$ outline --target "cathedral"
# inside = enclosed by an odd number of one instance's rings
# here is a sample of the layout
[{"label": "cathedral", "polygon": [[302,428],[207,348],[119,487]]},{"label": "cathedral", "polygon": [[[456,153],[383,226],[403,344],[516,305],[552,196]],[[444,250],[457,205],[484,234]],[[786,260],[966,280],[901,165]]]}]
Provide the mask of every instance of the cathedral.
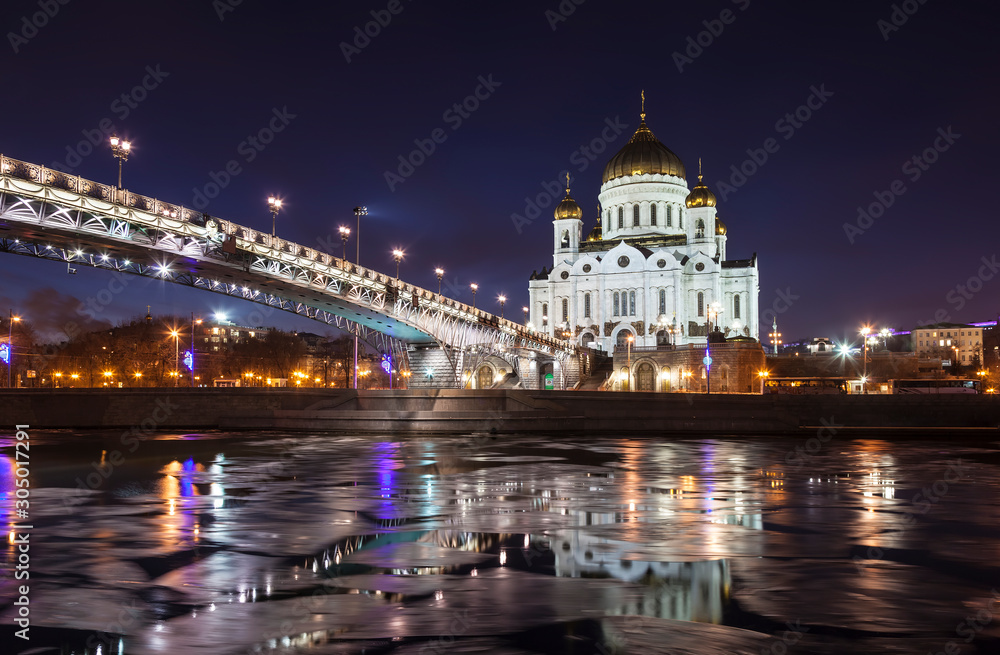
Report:
[{"label": "cathedral", "polygon": [[758,312],[759,281],[756,254],[746,259],[729,259],[727,251],[727,227],[717,214],[716,197],[698,174],[698,184],[689,190],[682,160],[655,137],[646,124],[643,110],[639,127],[629,141],[605,166],[599,197],[600,213],[595,226],[584,238],[583,211],[569,191],[553,213],[553,266],[532,274],[529,282],[530,324],[541,331],[610,353],[627,347],[638,350],[704,347],[711,330],[714,341],[759,339]]}]

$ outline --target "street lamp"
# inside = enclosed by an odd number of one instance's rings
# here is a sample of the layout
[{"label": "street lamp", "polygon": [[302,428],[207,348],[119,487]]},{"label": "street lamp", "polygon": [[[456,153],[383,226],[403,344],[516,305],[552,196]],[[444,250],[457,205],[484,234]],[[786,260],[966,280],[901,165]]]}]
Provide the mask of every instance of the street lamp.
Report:
[{"label": "street lamp", "polygon": [[709,304],[708,315],[708,333],[706,336],[706,346],[705,355],[703,359],[703,363],[706,371],[706,393],[710,395],[711,391],[711,370],[712,358],[710,352],[710,342],[713,322],[712,321],[712,316],[714,312],[716,323],[718,320],[718,315],[723,311],[720,303],[717,301]]},{"label": "street lamp", "polygon": [[524,316],[524,322],[526,326],[528,322],[528,317],[529,309],[526,305],[522,309]]},{"label": "street lamp", "polygon": [[9,325],[8,348],[7,358],[8,372],[8,382],[7,387],[11,388],[11,373],[13,362],[13,353],[12,330],[13,322],[21,322],[21,317],[14,316],[11,309],[9,309]]},{"label": "street lamp", "polygon": [[769,371],[765,370],[762,370],[758,372],[761,384],[761,393],[763,396],[764,390],[765,380],[769,375]]},{"label": "street lamp", "polygon": [[443,278],[445,271],[440,267],[435,269],[435,273],[439,284],[438,295],[441,296],[441,287]]},{"label": "street lamp", "polygon": [[357,219],[356,248],[357,246],[356,255],[356,264],[360,266],[360,218],[364,215],[368,215],[367,207],[363,206],[359,206],[352,209]]},{"label": "street lamp", "polygon": [[282,206],[282,201],[278,198],[274,196],[269,196],[267,200],[269,209],[272,216],[272,241],[276,234],[276,217]]},{"label": "street lamp", "polygon": [[891,328],[884,328],[879,332],[879,336],[883,339],[883,349],[887,350],[887,339],[893,336],[894,332]]},{"label": "street lamp", "polygon": [[506,300],[506,296],[504,295],[499,295],[497,299],[500,305],[501,309],[501,319],[503,319],[504,315],[504,308]]},{"label": "street lamp", "polygon": [[473,300],[473,309],[477,308],[476,307],[476,298],[475,300],[477,289],[478,291],[478,284],[474,283],[473,282],[470,286],[472,292]]},{"label": "street lamp", "polygon": [[173,374],[175,381],[175,387],[179,386],[178,385],[179,369],[179,339],[180,333],[176,330],[172,330],[169,335],[175,339],[175,368]]},{"label": "street lamp", "polygon": [[119,161],[118,189],[122,189],[122,163],[127,160],[131,147],[131,143],[126,140],[122,140],[116,135],[110,136],[110,144],[112,149],[113,155]]},{"label": "street lamp", "polygon": [[860,330],[860,335],[862,336],[864,343],[864,349],[863,354],[864,358],[863,367],[863,376],[861,380],[862,384],[862,394],[867,394],[867,368],[868,340],[868,336],[871,332],[871,328],[868,326],[863,326]]},{"label": "street lamp", "polygon": [[343,250],[343,254],[342,259],[346,267],[346,246],[351,232],[350,228],[342,225],[339,228],[339,232],[342,240]]},{"label": "street lamp", "polygon": [[191,316],[191,365],[190,369],[191,379],[191,387],[195,388],[195,326],[203,323],[202,319],[195,319],[192,311]]},{"label": "street lamp", "polygon": [[632,391],[631,383],[631,350],[632,344],[634,340],[634,336],[630,332],[626,340],[627,340],[627,371],[628,371],[626,383],[627,385],[627,391]]},{"label": "street lamp", "polygon": [[399,281],[399,270],[400,264],[403,259],[405,254],[402,250],[397,248],[392,251],[393,258],[396,264],[396,283],[398,287]]}]

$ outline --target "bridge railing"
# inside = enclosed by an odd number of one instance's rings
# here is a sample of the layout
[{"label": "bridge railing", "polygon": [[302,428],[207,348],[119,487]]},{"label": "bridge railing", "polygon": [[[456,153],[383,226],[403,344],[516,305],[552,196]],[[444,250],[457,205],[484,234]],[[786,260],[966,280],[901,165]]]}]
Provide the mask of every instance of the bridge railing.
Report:
[{"label": "bridge railing", "polygon": [[418,286],[402,282],[389,275],[351,263],[324,252],[283,239],[231,221],[211,216],[202,212],[135,193],[40,165],[11,158],[0,154],[0,175],[33,182],[41,185],[68,191],[100,201],[203,227],[214,221],[222,234],[270,249],[284,255],[299,257],[340,270],[350,280],[355,275],[362,284],[375,287],[380,291],[391,289],[399,295],[408,294],[423,299],[431,306],[453,315],[486,324],[498,329],[559,349],[573,348],[571,342],[552,338],[542,333],[533,331],[518,323],[454,300]]}]

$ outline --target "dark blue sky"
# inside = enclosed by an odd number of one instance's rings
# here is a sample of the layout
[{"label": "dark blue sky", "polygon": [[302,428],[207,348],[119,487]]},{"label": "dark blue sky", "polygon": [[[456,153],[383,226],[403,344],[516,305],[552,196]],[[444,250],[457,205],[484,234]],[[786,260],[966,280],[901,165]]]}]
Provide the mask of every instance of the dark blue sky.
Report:
[{"label": "dark blue sky", "polygon": [[[354,225],[353,206],[368,205],[361,231],[361,263],[392,272],[391,248],[406,249],[402,278],[434,289],[436,265],[446,269],[446,293],[470,302],[469,282],[479,283],[478,305],[493,308],[498,292],[508,295],[508,314],[519,318],[531,271],[551,264],[551,205],[518,231],[512,219],[563,170],[573,173],[573,195],[585,210],[587,232],[593,226],[603,166],[638,126],[639,92],[645,88],[648,126],[684,161],[693,187],[699,156],[729,229],[729,257],[760,257],[762,312],[773,307],[786,338],[842,337],[864,321],[906,329],[937,316],[960,322],[996,318],[1000,281],[984,263],[998,254],[991,181],[997,174],[997,63],[989,2],[904,4],[914,12],[892,30],[893,3],[634,2],[428,3],[407,1],[362,3],[146,2],[67,3],[35,31],[24,23],[41,10],[36,1],[10,0],[1,11],[4,96],[0,152],[20,160],[65,166],[90,179],[113,183],[117,166],[105,144],[84,157],[83,134],[110,123],[135,146],[123,173],[126,188],[191,207],[230,160],[240,169],[203,211],[268,230],[267,194],[278,193],[286,200],[277,228],[280,236],[314,246],[328,239],[339,252],[338,224]],[[71,278],[60,265],[7,255],[0,259],[0,302],[38,316],[70,308],[107,285],[107,273],[83,269]],[[219,296],[137,279],[105,313],[112,322],[152,309],[157,314],[226,311],[238,322],[254,308]],[[891,204],[860,233],[843,227],[898,180]],[[770,138],[772,153],[741,185],[732,173]],[[435,151],[411,171],[398,168],[420,139],[427,150],[436,134]],[[816,88],[828,94],[800,124],[785,119],[806,103]],[[375,11],[387,25],[345,55]],[[608,148],[591,162],[578,148],[606,137]],[[271,124],[282,129],[257,148],[247,139]],[[281,326],[323,332],[321,325],[289,317]],[[933,164],[903,165],[937,143]],[[480,98],[460,113],[452,107],[478,91]],[[622,134],[605,129],[610,122],[628,125]],[[956,288],[973,278],[974,293]],[[710,45],[691,50],[689,38]],[[937,138],[950,128],[959,137]]]}]

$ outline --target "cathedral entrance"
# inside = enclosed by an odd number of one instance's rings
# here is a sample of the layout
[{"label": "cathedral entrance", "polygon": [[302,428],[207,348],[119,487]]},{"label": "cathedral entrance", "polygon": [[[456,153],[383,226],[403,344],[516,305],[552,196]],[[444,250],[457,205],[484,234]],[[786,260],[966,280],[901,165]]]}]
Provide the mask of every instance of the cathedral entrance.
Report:
[{"label": "cathedral entrance", "polygon": [[655,373],[653,366],[647,362],[643,362],[638,365],[636,369],[636,387],[637,391],[655,391],[654,385]]},{"label": "cathedral entrance", "polygon": [[478,389],[489,389],[492,385],[494,376],[492,367],[484,364],[477,372],[476,385]]}]

